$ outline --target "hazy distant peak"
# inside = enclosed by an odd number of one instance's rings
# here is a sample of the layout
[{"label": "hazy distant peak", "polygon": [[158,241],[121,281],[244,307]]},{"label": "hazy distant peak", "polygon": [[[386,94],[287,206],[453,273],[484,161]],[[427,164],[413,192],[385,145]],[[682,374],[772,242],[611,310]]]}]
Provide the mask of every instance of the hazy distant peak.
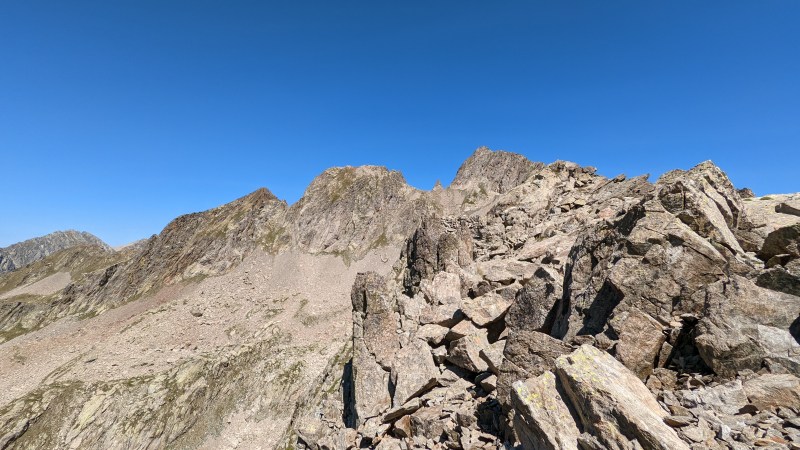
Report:
[{"label": "hazy distant peak", "polygon": [[33,238],[0,249],[0,273],[16,270],[61,250],[79,245],[89,244],[98,246],[110,252],[114,251],[105,242],[90,233],[83,231],[67,230],[54,232],[47,235]]}]

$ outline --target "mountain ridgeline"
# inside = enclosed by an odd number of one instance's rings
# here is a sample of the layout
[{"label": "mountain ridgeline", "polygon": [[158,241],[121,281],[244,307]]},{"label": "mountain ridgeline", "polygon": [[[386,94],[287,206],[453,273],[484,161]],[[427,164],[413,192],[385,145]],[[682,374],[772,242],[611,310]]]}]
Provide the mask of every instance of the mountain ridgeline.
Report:
[{"label": "mountain ridgeline", "polygon": [[373,166],[332,168],[315,178],[299,201],[290,206],[264,188],[218,208],[176,218],[160,234],[116,252],[84,235],[28,241],[0,251],[7,273],[0,275],[0,351],[10,356],[0,363],[0,448],[295,448],[328,449],[367,448],[681,449],[800,448],[800,194],[754,197],[736,189],[722,170],[709,162],[665,174],[653,183],[645,176],[607,178],[570,162],[534,163],[517,154],[480,148],[462,165],[450,187],[423,191],[409,186],[399,172]]},{"label": "mountain ridgeline", "polygon": [[32,263],[42,259],[58,251],[79,245],[92,245],[100,247],[109,253],[112,249],[95,236],[87,232],[80,232],[72,230],[58,231],[44,236],[31,239],[0,249],[0,274],[22,268]]}]

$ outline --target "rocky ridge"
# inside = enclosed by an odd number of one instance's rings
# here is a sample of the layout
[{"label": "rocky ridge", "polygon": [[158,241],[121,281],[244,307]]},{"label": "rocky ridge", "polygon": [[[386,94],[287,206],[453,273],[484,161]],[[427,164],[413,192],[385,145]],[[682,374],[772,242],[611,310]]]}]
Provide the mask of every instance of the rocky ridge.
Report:
[{"label": "rocky ridge", "polygon": [[[27,448],[78,446],[98,448],[208,445],[215,448],[234,444],[271,448],[281,442],[296,406],[305,398],[330,359],[336,360],[350,332],[349,307],[339,306],[359,269],[390,267],[405,239],[426,217],[477,205],[463,202],[470,190],[423,192],[407,186],[399,173],[376,167],[347,167],[328,170],[315,180],[299,203],[289,206],[263,189],[221,207],[176,218],[160,234],[114,254],[113,259],[71,258],[77,265],[63,264],[55,254],[27,270],[2,278],[2,307],[3,351],[14,356],[0,365],[6,385],[0,396],[0,447]],[[69,273],[68,284],[44,293],[38,283]],[[149,412],[167,401],[184,405],[155,417]],[[59,413],[85,402],[92,407],[75,416]],[[249,373],[237,360],[258,361],[258,368]],[[196,413],[223,420],[223,424],[197,421]],[[202,394],[200,403],[186,404]],[[165,397],[152,396],[154,390],[163,392]]]},{"label": "rocky ridge", "polygon": [[[744,198],[712,163],[666,174],[653,184],[645,177],[609,179],[569,162],[533,163],[519,155],[480,149],[464,163],[451,186],[422,192],[407,185],[400,174],[380,167],[332,168],[313,181],[300,201],[290,206],[263,189],[219,208],[175,219],[163,232],[115,259],[83,271],[46,261],[60,273],[77,270],[66,287],[48,295],[10,296],[0,301],[4,329],[15,329],[0,349],[14,357],[0,368],[6,384],[0,395],[0,448],[349,448],[709,448],[792,447],[798,443],[798,305],[795,196]],[[0,279],[9,290],[33,286],[53,274],[37,268],[37,276]]]},{"label": "rocky ridge", "polygon": [[111,248],[97,237],[87,232],[81,232],[73,230],[66,231],[59,231],[43,236],[34,238],[5,247],[0,249],[0,274],[17,270],[59,251],[78,245],[92,245],[100,247],[111,253]]},{"label": "rocky ridge", "polygon": [[353,355],[339,388],[295,422],[299,446],[310,448],[437,448],[468,449],[519,446],[528,449],[679,449],[800,448],[800,367],[800,298],[792,294],[792,283],[797,280],[796,230],[800,217],[792,214],[794,196],[764,209],[770,199],[742,198],[722,171],[708,161],[690,170],[669,172],[652,185],[644,178],[601,178],[592,169],[561,162],[534,168],[526,180],[493,200],[485,214],[429,220],[413,234],[391,275],[360,274],[353,288]]}]

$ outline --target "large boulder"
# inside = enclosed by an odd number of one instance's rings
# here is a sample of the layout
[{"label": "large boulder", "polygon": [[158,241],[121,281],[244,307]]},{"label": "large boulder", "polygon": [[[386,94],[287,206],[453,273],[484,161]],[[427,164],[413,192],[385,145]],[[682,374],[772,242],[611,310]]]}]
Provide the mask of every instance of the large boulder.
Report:
[{"label": "large boulder", "polygon": [[446,272],[439,272],[434,276],[432,280],[422,280],[420,283],[420,289],[429,303],[434,305],[441,304],[446,304],[459,303],[461,298],[461,289],[459,276],[455,274]]},{"label": "large boulder", "polygon": [[742,199],[724,172],[710,161],[706,161],[687,171],[676,170],[663,174],[657,182],[658,198],[667,210],[672,213],[699,235],[710,240],[717,242],[735,254],[745,253],[736,235],[739,230],[748,231],[753,227],[748,219]]},{"label": "large boulder", "polygon": [[537,377],[515,382],[511,391],[512,404],[516,413],[514,420],[514,428],[520,441],[525,449],[551,450],[577,450],[580,432],[568,407],[563,400],[561,388],[557,384],[556,376],[552,372],[548,371]]},{"label": "large boulder", "polygon": [[461,308],[464,314],[472,320],[476,324],[480,326],[486,326],[502,318],[513,302],[494,292],[490,292],[473,299],[464,299]]},{"label": "large boulder", "polygon": [[750,402],[762,411],[770,408],[783,407],[797,408],[800,404],[800,378],[791,374],[765,374],[749,380],[744,383],[744,390]]},{"label": "large boulder", "polygon": [[620,338],[616,348],[616,355],[618,359],[644,381],[653,372],[654,364],[665,341],[662,324],[635,307],[612,319],[612,325]]},{"label": "large boulder", "polygon": [[353,309],[353,379],[355,403],[354,407],[358,424],[362,424],[367,419],[377,416],[392,406],[392,397],[389,390],[391,369],[395,363],[395,355],[400,349],[400,342],[397,337],[398,315],[395,301],[386,288],[384,279],[372,272],[357,275],[352,289],[351,298]]},{"label": "large boulder", "polygon": [[397,407],[434,386],[439,373],[432,356],[429,346],[423,341],[416,339],[412,339],[401,349],[396,354],[391,371],[391,380],[394,387],[393,406]]},{"label": "large boulder", "polygon": [[733,415],[737,413],[748,404],[748,398],[743,387],[741,380],[734,380],[727,383],[709,387],[702,387],[695,389],[678,391],[682,400],[682,404],[691,408],[696,408],[711,409],[726,414]]},{"label": "large boulder", "polygon": [[561,277],[554,271],[539,267],[534,273],[533,278],[528,281],[524,287],[517,292],[515,300],[505,316],[506,326],[510,329],[537,331],[549,334],[555,317],[554,307],[560,298],[562,293]]},{"label": "large boulder", "polygon": [[784,254],[789,255],[794,258],[800,257],[800,222],[792,225],[779,228],[769,233],[764,241],[762,248],[759,250],[758,255],[762,260],[766,261],[775,256]]},{"label": "large boulder", "polygon": [[800,344],[797,336],[792,334],[792,327],[798,320],[800,309],[800,297],[773,291],[756,286],[751,280],[736,275],[727,280],[721,280],[708,286],[696,294],[695,302],[704,305],[703,315],[696,328],[695,344],[706,364],[719,375],[730,377],[745,369],[756,371],[760,369],[765,361],[783,366],[787,369],[796,373],[800,370]]},{"label": "large boulder", "polygon": [[486,371],[489,367],[487,363],[480,355],[480,351],[490,347],[485,330],[480,330],[480,332],[465,336],[454,341],[450,344],[447,357],[448,361],[457,366],[472,372],[481,372]]},{"label": "large boulder", "polygon": [[589,345],[583,345],[573,353],[559,357],[556,361],[556,372],[579,416],[585,430],[594,436],[609,449],[620,449],[635,448],[667,450],[688,450],[689,448],[663,420],[667,415],[642,381],[610,355]]},{"label": "large boulder", "polygon": [[497,397],[504,409],[508,410],[510,406],[510,394],[512,384],[516,381],[536,377],[555,368],[555,359],[572,351],[571,347],[561,341],[541,332],[525,330],[515,330],[509,335],[504,351],[504,358],[499,371],[497,386]]}]

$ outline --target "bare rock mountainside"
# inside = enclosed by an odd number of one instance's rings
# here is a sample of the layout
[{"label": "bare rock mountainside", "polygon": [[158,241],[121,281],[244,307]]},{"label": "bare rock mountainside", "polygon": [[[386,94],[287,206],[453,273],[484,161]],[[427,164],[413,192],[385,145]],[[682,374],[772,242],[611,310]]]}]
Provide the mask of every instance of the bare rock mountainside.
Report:
[{"label": "bare rock mountainside", "polygon": [[300,201],[290,206],[263,189],[221,207],[177,218],[158,235],[115,252],[92,244],[66,248],[0,276],[0,430],[0,449],[154,449],[158,448],[323,449],[373,448],[390,449],[693,449],[800,448],[800,194],[755,197],[747,189],[736,190],[723,171],[709,162],[665,174],[653,183],[646,176],[605,178],[590,168],[566,162],[534,163],[519,155],[480,148],[462,165],[450,187],[423,191],[408,186],[400,173],[373,166],[328,169],[312,182]]},{"label": "bare rock mountainside", "polygon": [[83,245],[90,245],[100,247],[110,252],[111,248],[95,236],[87,232],[70,230],[55,232],[44,236],[31,239],[0,249],[0,274],[13,271],[45,258],[54,253],[72,247]]}]

